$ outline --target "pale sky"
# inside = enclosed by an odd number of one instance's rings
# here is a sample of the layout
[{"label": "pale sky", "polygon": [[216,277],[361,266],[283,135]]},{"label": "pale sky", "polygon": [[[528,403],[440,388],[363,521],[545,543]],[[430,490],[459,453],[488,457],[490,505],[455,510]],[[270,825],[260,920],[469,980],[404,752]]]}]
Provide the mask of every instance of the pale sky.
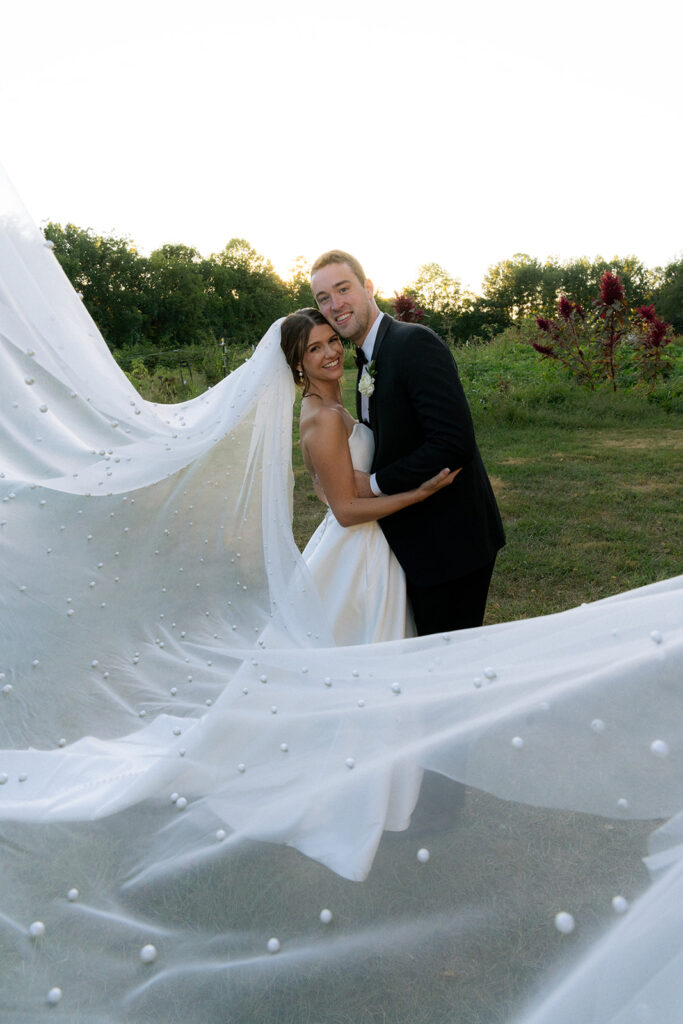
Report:
[{"label": "pale sky", "polygon": [[58,0],[0,0],[2,44],[0,67],[0,160],[37,222],[49,219],[131,237],[145,253],[167,241],[194,245],[204,256],[221,249],[231,237],[244,237],[286,276],[298,255],[311,260],[327,248],[346,248],[358,257],[377,286],[388,296],[414,279],[421,263],[435,262],[476,291],[488,266],[522,251],[541,259],[634,254],[649,266],[662,265],[683,254],[683,150],[680,51],[683,25],[682,6],[671,1],[513,0],[347,0],[325,3],[308,0]]}]

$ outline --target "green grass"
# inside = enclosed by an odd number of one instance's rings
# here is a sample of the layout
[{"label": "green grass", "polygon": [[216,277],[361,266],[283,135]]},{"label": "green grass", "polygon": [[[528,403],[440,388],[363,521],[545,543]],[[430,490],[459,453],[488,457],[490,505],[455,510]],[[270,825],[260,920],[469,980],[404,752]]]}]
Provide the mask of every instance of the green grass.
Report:
[{"label": "green grass", "polygon": [[[639,393],[603,391],[592,393],[577,385],[516,340],[504,337],[487,345],[458,349],[454,352],[472,411],[479,445],[497,496],[508,542],[499,556],[492,583],[486,622],[498,622],[550,613],[680,574],[680,519],[683,452],[683,417]],[[302,547],[323,515],[300,457],[296,410],[293,462],[295,477],[294,534]],[[344,397],[347,407],[354,412],[354,370],[345,373]],[[674,381],[664,386],[674,392]]]},{"label": "green grass", "polygon": [[[537,356],[522,331],[509,330],[489,343],[458,347],[454,352],[473,414],[478,442],[498,499],[507,534],[507,544],[499,556],[489,599],[487,622],[505,621],[553,612],[681,573],[677,521],[680,514],[683,438],[683,337],[671,345],[672,373],[649,396],[636,390],[591,392],[575,384],[559,367]],[[191,381],[176,363],[149,369],[137,364],[131,378],[145,398],[155,401],[183,401],[206,387],[206,352],[188,353],[193,370]],[[294,413],[293,462],[295,481],[293,532],[302,549],[325,512],[315,495],[298,446],[298,401]],[[351,352],[347,350],[343,400],[355,415],[355,374]],[[252,354],[249,346],[231,346],[226,356],[232,369]]]},{"label": "green grass", "polygon": [[[504,342],[475,352],[461,352],[458,360],[471,403],[479,443],[499,501],[509,543],[500,556],[491,591],[487,621],[502,621],[552,612],[681,573],[680,543],[681,474],[683,449],[683,419],[665,400],[663,405],[632,391],[587,391],[557,372],[556,366],[529,357],[527,349]],[[506,384],[491,389],[477,402],[477,386],[497,373]],[[682,387],[680,375],[661,386],[660,401]],[[520,357],[511,366],[511,353]]]}]

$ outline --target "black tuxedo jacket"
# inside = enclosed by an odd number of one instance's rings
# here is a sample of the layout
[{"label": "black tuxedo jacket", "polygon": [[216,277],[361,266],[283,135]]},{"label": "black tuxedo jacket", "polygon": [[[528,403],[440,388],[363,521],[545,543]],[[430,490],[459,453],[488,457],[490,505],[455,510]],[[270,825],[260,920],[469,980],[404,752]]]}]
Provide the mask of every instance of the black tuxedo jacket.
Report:
[{"label": "black tuxedo jacket", "polygon": [[[372,469],[382,492],[389,495],[414,488],[444,468],[463,468],[452,484],[426,500],[378,521],[409,582],[419,586],[431,586],[461,577],[491,562],[505,542],[502,524],[493,492],[476,444],[470,411],[451,352],[437,335],[427,327],[395,321],[385,314],[379,326],[373,353],[375,389],[369,401],[370,423],[376,443]],[[360,397],[357,393],[357,412],[360,420]]]}]

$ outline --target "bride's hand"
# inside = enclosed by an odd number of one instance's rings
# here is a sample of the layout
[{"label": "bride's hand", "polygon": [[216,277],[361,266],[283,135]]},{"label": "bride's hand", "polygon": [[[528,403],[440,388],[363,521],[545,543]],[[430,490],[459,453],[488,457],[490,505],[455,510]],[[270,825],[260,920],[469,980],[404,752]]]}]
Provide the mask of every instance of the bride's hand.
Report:
[{"label": "bride's hand", "polygon": [[443,488],[451,484],[461,469],[461,467],[453,471],[448,469],[444,469],[434,476],[420,485],[417,489],[418,500],[422,500],[427,498]]}]

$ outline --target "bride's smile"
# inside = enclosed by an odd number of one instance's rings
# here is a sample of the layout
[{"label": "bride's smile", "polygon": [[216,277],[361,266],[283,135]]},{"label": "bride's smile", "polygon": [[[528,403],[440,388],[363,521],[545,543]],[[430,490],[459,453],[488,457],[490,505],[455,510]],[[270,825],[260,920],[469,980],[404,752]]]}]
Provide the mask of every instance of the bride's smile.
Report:
[{"label": "bride's smile", "polygon": [[323,382],[338,381],[343,375],[343,345],[335,331],[330,326],[316,325],[311,332],[302,361],[302,367],[307,377],[310,382]]}]

